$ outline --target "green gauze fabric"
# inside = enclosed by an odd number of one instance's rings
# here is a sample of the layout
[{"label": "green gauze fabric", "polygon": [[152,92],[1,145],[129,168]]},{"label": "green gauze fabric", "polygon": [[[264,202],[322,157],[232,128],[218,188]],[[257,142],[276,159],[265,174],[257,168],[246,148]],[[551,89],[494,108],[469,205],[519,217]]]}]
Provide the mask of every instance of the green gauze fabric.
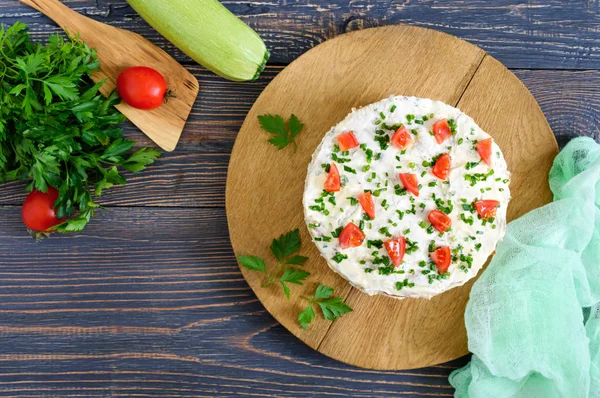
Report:
[{"label": "green gauze fabric", "polygon": [[558,397],[576,398],[600,397],[600,145],[590,138],[576,138],[570,142],[556,158],[549,176],[549,183],[555,197],[552,203],[531,212],[509,224],[506,235],[489,266],[473,286],[465,314],[469,348],[473,355],[470,364],[450,374],[450,383],[456,388],[455,397],[549,398]]}]

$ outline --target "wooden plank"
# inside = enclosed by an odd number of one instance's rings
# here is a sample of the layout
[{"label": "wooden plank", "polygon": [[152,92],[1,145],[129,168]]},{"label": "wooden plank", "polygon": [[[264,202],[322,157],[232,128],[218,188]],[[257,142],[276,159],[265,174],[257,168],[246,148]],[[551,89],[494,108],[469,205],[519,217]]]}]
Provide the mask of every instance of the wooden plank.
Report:
[{"label": "wooden plank", "polygon": [[540,71],[518,70],[513,72],[530,90],[541,106],[561,148],[572,138],[578,136],[589,136],[600,142],[600,73],[596,71]]},{"label": "wooden plank", "polygon": [[[101,199],[101,203],[110,206],[224,206],[225,183],[230,151],[245,116],[264,87],[281,71],[283,67],[269,67],[258,81],[249,83],[236,83],[223,80],[198,67],[191,69],[200,82],[202,89],[176,152],[168,153],[146,172],[128,178],[128,186],[108,189]],[[514,73],[525,83],[541,106],[561,147],[573,136],[586,135],[599,139],[600,129],[600,71],[562,71],[518,70]],[[0,204],[20,204],[25,196],[22,184],[15,182],[0,185]],[[140,145],[152,145],[149,139],[128,123],[124,125],[127,136],[138,141]],[[256,139],[267,139],[267,135]]]},{"label": "wooden plank", "polygon": [[[133,175],[127,172],[127,186],[115,186],[103,193],[102,197],[98,198],[98,203],[108,206],[159,206],[168,207],[175,206],[186,207],[209,206],[224,206],[225,183],[229,158],[229,154],[223,153],[203,153],[198,149],[192,147],[188,149],[182,148],[170,154],[166,154],[153,165],[144,172]],[[21,204],[26,197],[25,184],[19,181],[0,184],[0,204]]]},{"label": "wooden plank", "polygon": [[106,396],[138,392],[152,396],[255,394],[259,396],[408,396],[452,396],[452,390],[446,381],[449,371],[463,364],[463,360],[443,366],[406,372],[386,372],[358,369],[330,359],[310,349],[275,322],[264,309],[241,276],[229,244],[224,209],[146,209],[142,208],[114,209],[101,213],[84,234],[54,237],[37,245],[23,234],[18,207],[0,206],[0,309],[0,394],[46,394],[63,397],[72,394]]},{"label": "wooden plank", "polygon": [[[367,27],[403,23],[441,30],[467,40],[481,47],[510,68],[600,69],[600,15],[598,2],[587,0],[549,0],[534,2],[522,0],[502,0],[492,2],[488,0],[452,0],[392,1],[387,0],[359,1],[335,0],[285,1],[279,0],[249,1],[225,0],[224,5],[254,28],[263,38],[272,53],[271,63],[286,64],[319,43],[342,33]],[[150,27],[122,0],[70,0],[65,3],[92,18],[140,33],[166,50],[180,60],[189,60]],[[0,15],[3,22],[11,23],[19,19],[31,24],[37,38],[58,30],[47,18],[39,18],[39,13],[13,1],[3,1],[0,5]]]}]

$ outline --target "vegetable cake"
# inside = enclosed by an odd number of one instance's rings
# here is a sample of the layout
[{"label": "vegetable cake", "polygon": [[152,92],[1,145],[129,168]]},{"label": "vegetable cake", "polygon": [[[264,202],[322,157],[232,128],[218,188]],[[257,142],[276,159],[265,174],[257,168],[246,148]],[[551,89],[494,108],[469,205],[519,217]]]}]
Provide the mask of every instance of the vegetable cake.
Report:
[{"label": "vegetable cake", "polygon": [[458,109],[439,101],[414,97],[394,96],[352,112],[327,133],[314,153],[308,169],[303,199],[306,222],[314,242],[331,268],[361,290],[369,294],[384,294],[398,298],[411,297],[429,298],[466,282],[476,275],[505,233],[507,207],[510,199],[509,184],[510,174],[500,148],[472,119]]}]

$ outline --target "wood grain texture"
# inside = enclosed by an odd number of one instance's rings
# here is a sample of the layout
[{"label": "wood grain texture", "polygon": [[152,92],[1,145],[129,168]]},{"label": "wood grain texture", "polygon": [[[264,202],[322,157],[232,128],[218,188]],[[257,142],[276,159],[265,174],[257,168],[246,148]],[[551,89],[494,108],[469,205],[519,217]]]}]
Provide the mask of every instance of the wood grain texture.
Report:
[{"label": "wood grain texture", "polygon": [[173,151],[178,142],[186,121],[197,96],[199,88],[197,79],[166,52],[138,34],[95,21],[74,11],[57,0],[18,0],[46,14],[72,35],[79,34],[80,38],[91,47],[96,49],[101,65],[99,70],[91,75],[95,82],[107,80],[100,90],[104,95],[108,95],[115,89],[117,77],[123,70],[133,66],[151,66],[164,76],[173,95],[165,104],[153,110],[143,110],[137,109],[123,102],[115,107],[165,151]]},{"label": "wood grain texture", "polygon": [[[302,196],[307,166],[325,131],[342,119],[352,108],[367,105],[393,94],[412,95],[441,100],[459,107],[474,118],[502,148],[513,177],[511,183],[512,199],[508,215],[509,220],[552,200],[546,176],[559,148],[539,106],[524,85],[500,63],[475,46],[440,32],[404,26],[371,29],[340,36],[313,49],[295,61],[276,77],[255,102],[238,136],[232,154],[227,182],[226,205],[232,245],[237,255],[255,255],[268,259],[270,238],[300,226],[304,241],[311,240],[303,222]],[[353,289],[329,268],[313,244],[303,252],[311,259],[304,265],[315,282],[296,288],[298,295],[310,296],[317,282],[332,286],[340,296],[346,297],[354,312],[331,324],[321,318],[305,332],[295,321],[304,304],[301,300],[287,301],[277,285],[262,289],[263,275],[243,269],[243,274],[263,304],[276,319],[308,345],[331,357],[356,366],[379,369],[408,369],[440,363],[465,355],[468,351],[463,317],[472,282],[428,300],[396,300],[390,297],[370,296]],[[306,124],[297,154],[286,150],[275,152],[267,142],[255,140],[261,132],[256,116],[270,112],[288,116],[292,111]],[[411,61],[390,66],[385,56],[391,52]]]},{"label": "wood grain texture", "polygon": [[84,234],[53,237],[39,246],[25,236],[17,207],[0,207],[0,315],[0,395],[67,396],[208,396],[240,395],[245,396],[453,396],[446,379],[451,370],[463,364],[464,360],[447,365],[409,372],[366,371],[331,360],[307,347],[274,321],[258,301],[239,271],[229,244],[224,209],[114,209],[101,213]]},{"label": "wood grain texture", "polygon": [[[271,63],[286,64],[316,45],[337,35],[361,28],[402,23],[441,30],[459,37],[479,46],[510,68],[600,69],[600,3],[596,0],[546,0],[540,1],[512,0],[379,0],[359,1],[337,0],[259,0],[249,1],[227,0],[222,3],[257,31],[263,38],[272,54]],[[170,44],[148,25],[122,0],[67,0],[65,4],[95,19],[141,34],[169,52],[179,61],[188,62],[188,58]],[[10,0],[0,2],[0,13],[4,22],[11,23],[18,19],[33,23],[34,30],[42,37],[57,29],[45,20],[41,20],[30,10]]]},{"label": "wood grain texture", "polygon": [[509,221],[519,217],[531,210],[551,202],[553,197],[548,185],[547,177],[555,157],[558,153],[558,147],[551,129],[535,99],[518,79],[498,61],[488,55],[483,61],[457,106],[476,120],[480,127],[491,134],[503,151],[511,176],[510,188],[512,199],[506,216]]},{"label": "wood grain texture", "polygon": [[600,74],[596,71],[578,71],[574,72],[560,71],[536,71],[518,70],[513,73],[529,88],[544,112],[561,148],[572,138],[578,136],[589,136],[600,142]]},{"label": "wood grain texture", "polygon": [[[283,67],[271,65],[256,82],[239,84],[225,81],[190,63],[189,68],[203,86],[176,151],[165,156],[145,173],[129,177],[128,186],[109,190],[99,200],[110,208],[100,213],[83,234],[53,238],[37,246],[29,240],[20,221],[20,205],[24,197],[23,184],[0,184],[0,280],[4,281],[0,306],[13,311],[3,313],[0,323],[0,395],[25,397],[194,396],[383,396],[424,397],[453,395],[446,376],[467,360],[411,371],[369,371],[339,363],[309,348],[272,319],[245,282],[235,262],[228,237],[224,208],[225,179],[229,154],[244,117],[263,88]],[[599,2],[586,0],[434,1],[251,1],[227,0],[223,4],[260,31],[273,53],[272,63],[286,64],[313,46],[342,32],[404,21],[449,32],[479,45],[512,68],[598,68]],[[600,139],[600,72],[594,71],[518,70],[513,72],[527,85],[541,106],[561,146],[574,136],[585,135]],[[188,61],[137,16],[124,0],[69,0],[64,3],[93,19],[140,33],[184,63]],[[19,19],[31,24],[36,40],[60,30],[53,22],[14,0],[0,0],[0,22],[10,24]],[[126,134],[144,146],[152,143],[128,122],[124,125]],[[166,306],[172,298],[175,309],[154,312],[153,307]],[[126,254],[121,241],[131,245],[137,235],[132,253]],[[211,272],[219,275],[200,282],[199,275]],[[102,311],[106,308],[139,308],[135,311]],[[75,311],[56,312],[60,305]],[[165,248],[175,245],[176,253]]]},{"label": "wood grain texture", "polygon": [[[205,207],[224,206],[225,183],[230,151],[246,114],[264,87],[281,71],[283,67],[269,67],[258,81],[249,83],[236,83],[223,80],[198,67],[190,68],[199,80],[203,88],[193,109],[177,150],[164,156],[146,172],[135,175],[128,175],[128,186],[108,189],[98,201],[106,206],[158,206]],[[531,91],[544,112],[560,145],[564,146],[569,139],[581,135],[590,136],[598,140],[600,135],[600,71],[562,71],[518,70],[514,72]],[[0,185],[0,205],[19,205],[26,198],[22,183],[14,182]],[[150,140],[127,122],[124,126],[128,137],[137,141],[139,145],[151,145]],[[265,133],[260,137],[266,140],[269,135]]]}]

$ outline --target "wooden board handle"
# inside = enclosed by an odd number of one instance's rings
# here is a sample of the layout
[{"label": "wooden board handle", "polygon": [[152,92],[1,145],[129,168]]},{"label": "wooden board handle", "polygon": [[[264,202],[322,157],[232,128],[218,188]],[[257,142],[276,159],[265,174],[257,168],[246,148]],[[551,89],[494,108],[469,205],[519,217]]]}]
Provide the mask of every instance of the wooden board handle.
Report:
[{"label": "wooden board handle", "polygon": [[21,2],[41,12],[52,19],[62,27],[67,30],[73,23],[77,19],[81,18],[82,16],[58,0],[18,0]]}]

